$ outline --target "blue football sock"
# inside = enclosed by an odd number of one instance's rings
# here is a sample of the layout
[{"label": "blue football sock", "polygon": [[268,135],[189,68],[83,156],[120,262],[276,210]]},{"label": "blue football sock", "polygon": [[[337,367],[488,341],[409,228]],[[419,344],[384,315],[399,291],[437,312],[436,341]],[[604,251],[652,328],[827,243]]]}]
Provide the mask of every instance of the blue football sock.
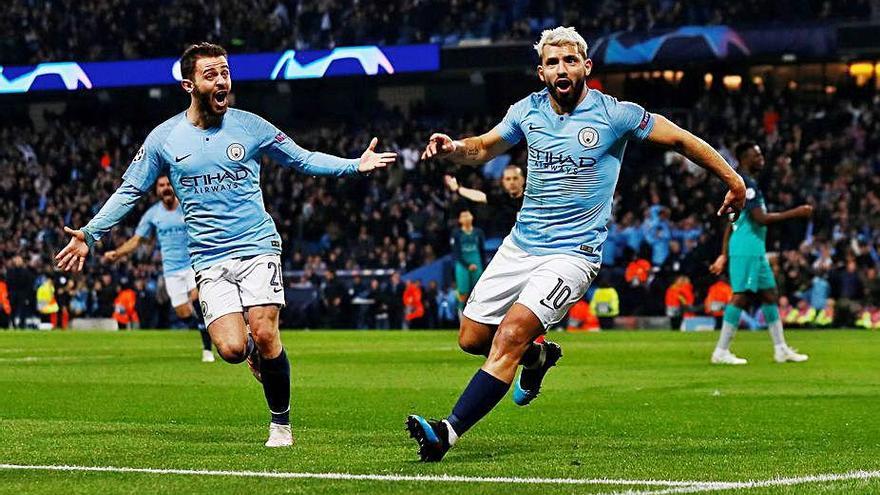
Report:
[{"label": "blue football sock", "polygon": [[496,378],[490,374],[480,369],[474,376],[460,397],[447,420],[458,436],[462,435],[493,409],[509,390],[510,384]]},{"label": "blue football sock", "polygon": [[290,398],[290,383],[291,379],[290,364],[284,348],[281,353],[273,359],[261,358],[260,363],[260,370],[264,392],[271,415],[273,423],[285,425],[289,424]]}]

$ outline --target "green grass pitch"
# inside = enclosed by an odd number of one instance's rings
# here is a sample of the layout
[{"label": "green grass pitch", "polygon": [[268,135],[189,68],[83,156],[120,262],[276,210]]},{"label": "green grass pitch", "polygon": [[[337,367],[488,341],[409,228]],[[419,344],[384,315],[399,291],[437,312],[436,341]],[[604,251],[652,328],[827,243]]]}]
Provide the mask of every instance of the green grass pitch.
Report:
[{"label": "green grass pitch", "polygon": [[[517,477],[694,481],[685,487],[629,484],[521,484],[466,481],[286,479],[198,474],[40,471],[0,468],[0,493],[396,493],[506,493],[762,493],[783,494],[880,493],[880,333],[844,331],[788,332],[789,343],[812,357],[808,363],[774,365],[767,333],[739,332],[733,350],[751,361],[746,367],[718,367],[707,364],[717,334],[684,334],[676,332],[610,332],[586,335],[550,334],[564,348],[564,358],[547,376],[543,394],[530,407],[518,408],[508,398],[460,441],[441,464],[417,463],[415,443],[403,431],[407,413],[444,417],[482,360],[458,351],[454,332],[283,332],[293,368],[293,422],[297,445],[291,449],[264,449],[268,417],[261,389],[243,365],[201,364],[198,338],[194,332],[0,332],[0,465],[92,466],[299,473],[343,473],[416,476]],[[863,478],[782,486],[776,484],[712,491],[709,481],[740,482],[860,471],[870,472]]]}]

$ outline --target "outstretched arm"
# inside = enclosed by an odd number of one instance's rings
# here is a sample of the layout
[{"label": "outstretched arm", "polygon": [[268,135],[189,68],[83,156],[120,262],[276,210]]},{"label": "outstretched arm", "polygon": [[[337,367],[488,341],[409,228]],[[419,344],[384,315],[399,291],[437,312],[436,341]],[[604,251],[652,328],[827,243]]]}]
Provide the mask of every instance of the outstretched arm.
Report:
[{"label": "outstretched arm", "polygon": [[681,128],[663,116],[654,114],[655,123],[647,139],[650,143],[672,149],[682,154],[698,165],[710,171],[727,184],[729,190],[721,207],[718,211],[719,216],[731,213],[738,215],[744,206],[746,189],[744,181],[722,157],[717,151],[700,138]]},{"label": "outstretched arm", "polygon": [[503,153],[514,145],[504,140],[497,128],[479,136],[455,140],[446,134],[436,133],[432,134],[426,147],[421,156],[423,160],[435,158],[446,158],[457,164],[466,165],[479,165]]},{"label": "outstretched arm", "polygon": [[74,230],[64,226],[64,231],[72,237],[68,244],[56,256],[56,260],[60,269],[66,271],[80,271],[92,245],[104,235],[123,218],[128,214],[135,204],[145,193],[126,181],[111,196],[98,213],[87,225],[80,230]]},{"label": "outstretched arm", "polygon": [[268,153],[283,165],[294,168],[305,174],[319,176],[335,176],[339,177],[361,173],[368,173],[379,168],[385,168],[396,160],[398,154],[391,152],[375,152],[378,140],[375,136],[359,159],[347,159],[319,152],[305,150],[288,137],[279,133],[280,138],[275,138],[266,148]]},{"label": "outstretched arm", "polygon": [[136,249],[143,239],[140,235],[134,235],[114,250],[108,251],[104,254],[104,260],[107,262],[114,262],[129,255]]},{"label": "outstretched arm", "polygon": [[488,203],[488,199],[486,193],[483,192],[476,189],[468,188],[459,185],[457,179],[447,174],[444,179],[447,186],[451,192],[456,193],[471,201],[484,204]]},{"label": "outstretched arm", "polygon": [[375,152],[379,140],[374,137],[360,158],[348,159],[324,153],[311,151],[304,149],[288,136],[266,120],[251,114],[245,121],[245,126],[260,140],[260,149],[285,166],[293,168],[305,174],[319,176],[335,176],[339,177],[361,173],[368,173],[378,168],[383,168],[393,163],[397,159],[397,154],[392,152]]}]

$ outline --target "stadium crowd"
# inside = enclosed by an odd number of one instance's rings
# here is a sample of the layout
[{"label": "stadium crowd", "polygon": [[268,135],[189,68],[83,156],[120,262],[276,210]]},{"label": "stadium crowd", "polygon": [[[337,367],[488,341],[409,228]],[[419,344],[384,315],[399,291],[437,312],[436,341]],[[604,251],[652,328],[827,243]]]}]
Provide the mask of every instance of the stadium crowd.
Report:
[{"label": "stadium crowd", "polygon": [[[498,116],[451,120],[415,107],[407,118],[392,110],[348,122],[305,127],[281,125],[303,146],[350,157],[358,154],[370,137],[362,129],[367,128],[400,154],[399,165],[368,179],[329,180],[302,176],[275,166],[263,167],[264,199],[283,237],[289,307],[283,314],[284,326],[382,328],[451,326],[457,321],[454,286],[402,282],[401,275],[446,256],[459,209],[468,205],[490,238],[504,236],[507,226],[497,224],[491,207],[470,203],[444,186],[445,164],[418,161],[421,147],[431,130],[444,129],[455,135],[468,135],[491,127]],[[874,91],[805,92],[792,86],[774,87],[771,81],[732,91],[718,85],[701,95],[691,113],[681,118],[733,163],[732,148],[744,138],[759,142],[769,163],[760,180],[770,211],[808,202],[816,208],[812,221],[789,222],[769,229],[768,245],[789,323],[817,324],[829,319],[839,325],[880,326],[880,177],[880,96]],[[29,125],[0,125],[0,210],[0,271],[6,286],[0,285],[0,316],[23,319],[57,303],[61,325],[65,315],[112,317],[124,305],[136,310],[143,328],[173,325],[161,282],[158,250],[152,244],[142,245],[129,260],[115,264],[101,263],[100,253],[124,242],[151,201],[143,201],[89,260],[85,274],[66,279],[55,272],[50,259],[59,247],[61,225],[83,226],[111,193],[148,127],[112,123],[89,124],[72,116],[48,116],[46,126],[38,131]],[[629,149],[622,170],[600,278],[596,283],[590,313],[608,325],[616,315],[717,315],[716,298],[724,298],[724,280],[711,275],[707,268],[719,253],[724,222],[713,214],[723,190],[700,169],[675,153],[634,146]],[[455,171],[461,185],[500,194],[498,165]],[[525,149],[521,144],[499,163],[525,164]],[[47,300],[48,284],[53,284],[54,301]]]},{"label": "stadium crowd", "polygon": [[84,61],[126,59],[178,55],[187,42],[198,39],[217,42],[238,53],[245,52],[315,49],[367,44],[443,43],[453,45],[465,40],[531,41],[540,30],[561,24],[570,25],[594,37],[618,31],[658,29],[693,24],[752,24],[772,19],[778,23],[840,19],[864,20],[880,14],[877,3],[870,0],[796,0],[731,2],[667,0],[604,0],[592,2],[557,0],[484,0],[473,2],[438,0],[257,0],[249,2],[230,0],[163,0],[149,3],[136,0],[11,0],[5,3],[0,21],[0,39],[0,60],[9,65],[68,60]]}]

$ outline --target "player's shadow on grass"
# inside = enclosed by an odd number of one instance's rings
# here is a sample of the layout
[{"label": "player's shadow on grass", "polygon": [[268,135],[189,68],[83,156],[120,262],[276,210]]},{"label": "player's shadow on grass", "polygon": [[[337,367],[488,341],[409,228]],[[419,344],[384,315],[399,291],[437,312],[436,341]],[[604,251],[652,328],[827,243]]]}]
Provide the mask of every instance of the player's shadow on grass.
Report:
[{"label": "player's shadow on grass", "polygon": [[[546,446],[522,443],[513,443],[502,445],[498,442],[474,442],[467,445],[453,448],[438,465],[468,464],[492,462],[509,463],[527,463],[546,454]],[[415,458],[410,461],[411,464],[421,464],[419,460]],[[565,454],[565,450],[556,452],[558,457]],[[576,457],[577,451],[571,451],[572,458]]]}]

